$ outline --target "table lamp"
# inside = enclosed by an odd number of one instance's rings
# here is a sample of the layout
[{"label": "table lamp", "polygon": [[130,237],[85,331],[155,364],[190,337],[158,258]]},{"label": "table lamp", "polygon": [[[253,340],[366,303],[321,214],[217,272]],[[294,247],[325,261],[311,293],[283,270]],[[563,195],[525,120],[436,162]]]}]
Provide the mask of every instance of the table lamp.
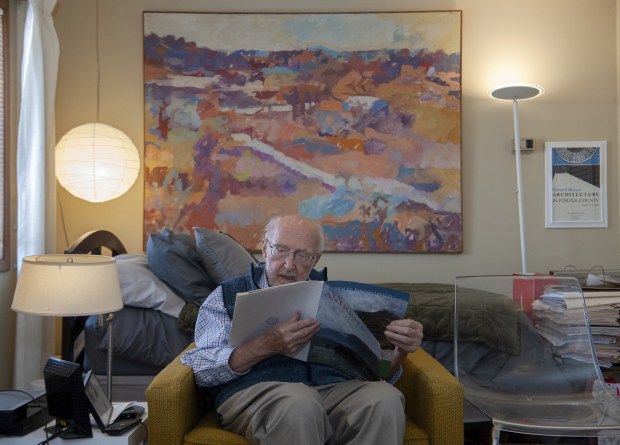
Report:
[{"label": "table lamp", "polygon": [[112,400],[112,313],[121,309],[123,304],[115,258],[99,255],[45,254],[24,257],[19,274],[11,309],[17,312],[43,316],[81,316],[98,314],[103,319],[104,314],[108,314],[106,321],[108,332],[107,378],[108,399]]},{"label": "table lamp", "polygon": [[522,184],[520,140],[518,102],[520,100],[529,99],[543,94],[544,90],[542,87],[530,84],[513,84],[494,88],[488,92],[493,98],[503,100],[511,100],[513,104],[514,135],[515,141],[516,168],[517,182],[517,190],[519,221],[521,252],[522,274],[527,274],[527,264],[523,210]]}]

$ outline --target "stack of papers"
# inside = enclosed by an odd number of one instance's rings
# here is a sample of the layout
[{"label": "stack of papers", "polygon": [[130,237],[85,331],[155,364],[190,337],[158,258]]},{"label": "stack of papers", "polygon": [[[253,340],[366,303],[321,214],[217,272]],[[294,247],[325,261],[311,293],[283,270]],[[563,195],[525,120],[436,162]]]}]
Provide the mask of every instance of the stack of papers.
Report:
[{"label": "stack of papers", "polygon": [[536,327],[540,334],[552,344],[559,355],[589,362],[593,362],[589,343],[585,341],[587,332],[583,322],[584,318],[584,304],[587,311],[590,329],[595,348],[597,358],[601,366],[609,367],[620,362],[620,290],[611,290],[604,285],[600,290],[584,290],[583,294],[572,289],[566,289],[551,285],[546,287],[542,296],[533,303],[533,309],[536,316]]}]

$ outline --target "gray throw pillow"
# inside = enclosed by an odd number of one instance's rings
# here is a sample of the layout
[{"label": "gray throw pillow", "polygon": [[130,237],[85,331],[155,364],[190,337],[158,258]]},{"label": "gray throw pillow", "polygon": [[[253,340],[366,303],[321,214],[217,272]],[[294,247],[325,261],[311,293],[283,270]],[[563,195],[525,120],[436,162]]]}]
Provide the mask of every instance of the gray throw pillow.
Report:
[{"label": "gray throw pillow", "polygon": [[197,248],[207,272],[216,286],[227,279],[247,273],[251,263],[257,264],[258,262],[254,256],[237,241],[232,237],[222,232],[217,232],[205,228],[193,227]]},{"label": "gray throw pillow", "polygon": [[176,294],[186,301],[190,301],[200,305],[215,287],[203,264],[202,259],[196,248],[195,241],[191,235],[174,233],[166,228],[159,233],[149,235],[146,251],[149,265],[152,271],[163,281],[174,290]]}]

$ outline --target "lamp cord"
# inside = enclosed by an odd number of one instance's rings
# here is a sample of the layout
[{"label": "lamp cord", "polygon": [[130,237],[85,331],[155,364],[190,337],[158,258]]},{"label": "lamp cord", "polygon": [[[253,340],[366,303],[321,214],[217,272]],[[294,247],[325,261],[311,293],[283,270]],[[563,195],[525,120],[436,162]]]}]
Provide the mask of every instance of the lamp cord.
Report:
[{"label": "lamp cord", "polygon": [[100,66],[99,43],[99,0],[96,0],[96,16],[95,35],[95,39],[96,69],[96,121],[94,122],[99,123],[100,107]]},{"label": "lamp cord", "polygon": [[61,223],[65,240],[65,244],[66,246],[64,250],[70,249],[69,248],[69,240],[66,226],[66,222],[64,214],[64,212],[62,204],[62,198],[60,192],[57,187],[56,193],[59,206],[60,215]]},{"label": "lamp cord", "polygon": [[61,435],[65,430],[63,429],[56,432],[50,436],[48,434],[47,429],[45,429],[46,431],[46,439],[38,443],[37,445],[44,445],[48,444],[52,440]]}]

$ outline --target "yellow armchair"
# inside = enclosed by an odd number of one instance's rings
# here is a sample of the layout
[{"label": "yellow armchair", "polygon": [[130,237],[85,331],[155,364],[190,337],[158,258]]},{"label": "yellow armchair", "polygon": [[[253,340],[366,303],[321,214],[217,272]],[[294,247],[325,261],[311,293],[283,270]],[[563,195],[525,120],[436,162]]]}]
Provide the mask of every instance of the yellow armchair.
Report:
[{"label": "yellow armchair", "polygon": [[[214,410],[208,408],[204,391],[198,391],[191,368],[181,364],[180,355],[158,374],[145,391],[148,404],[148,445],[191,445],[210,444],[245,445],[249,444],[243,437],[219,428]],[[404,444],[427,445],[460,445],[464,444],[463,405],[463,389],[460,383],[440,364],[421,348],[420,349],[407,357],[403,362],[403,375],[396,386],[405,394],[407,421]],[[192,343],[187,349],[195,347]]]}]

